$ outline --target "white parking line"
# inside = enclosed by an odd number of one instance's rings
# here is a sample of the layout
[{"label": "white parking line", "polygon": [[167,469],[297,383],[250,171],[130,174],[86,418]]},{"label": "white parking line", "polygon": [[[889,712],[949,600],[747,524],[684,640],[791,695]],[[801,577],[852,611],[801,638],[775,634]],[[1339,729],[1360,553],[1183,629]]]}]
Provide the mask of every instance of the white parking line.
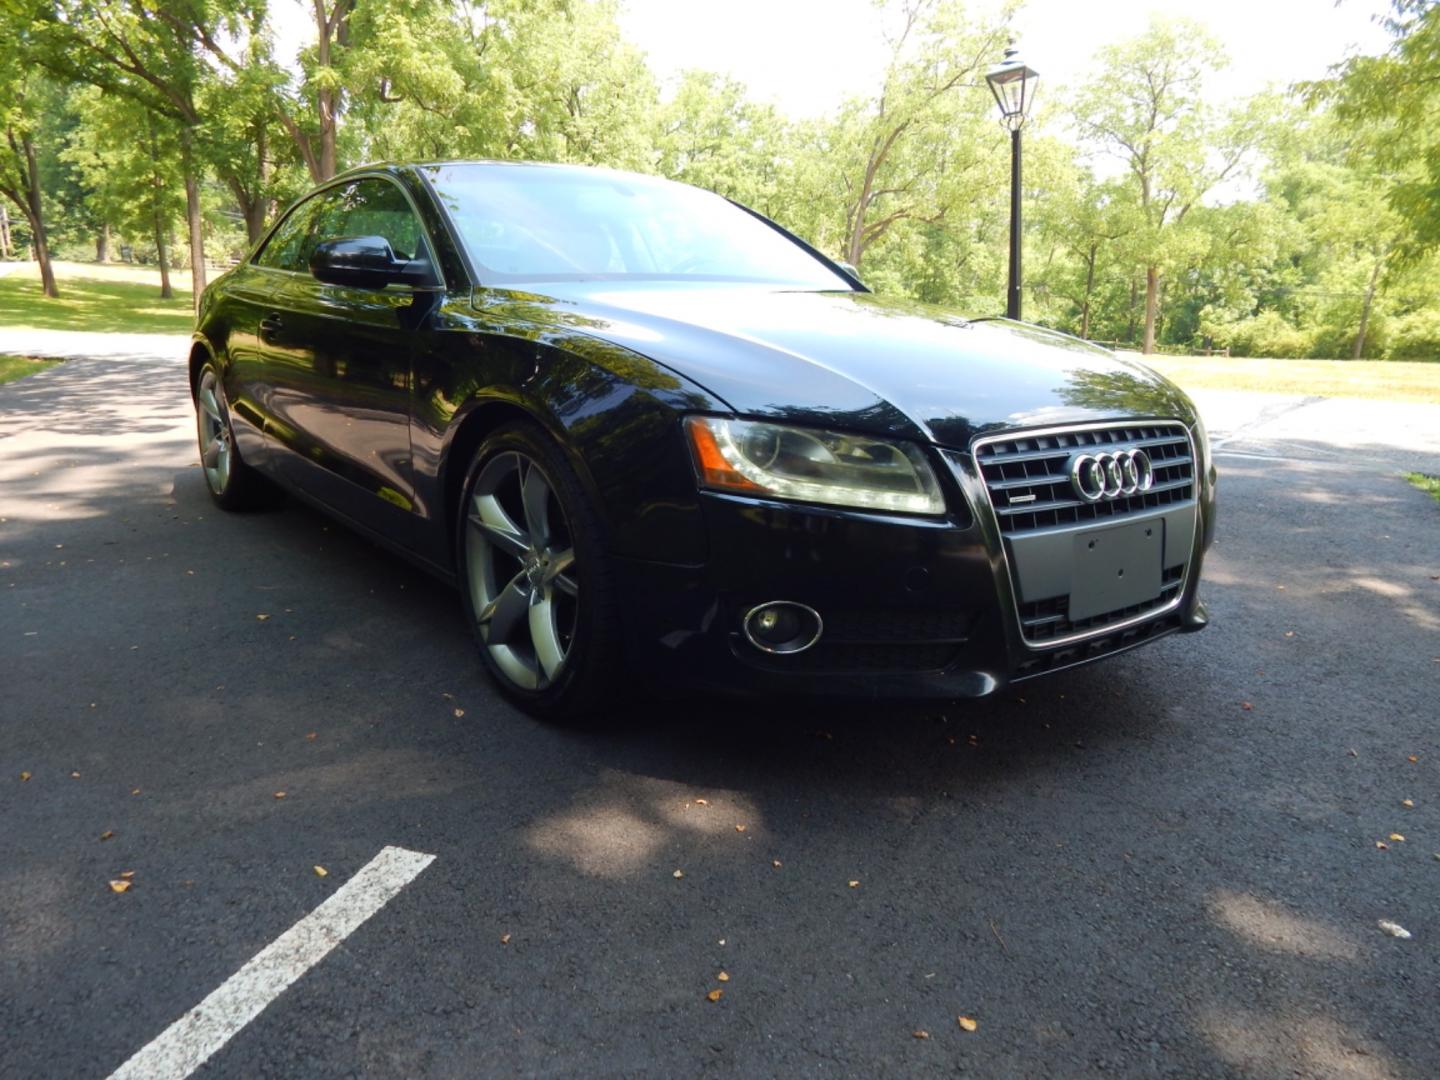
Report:
[{"label": "white parking line", "polygon": [[432,862],[436,856],[387,846],[324,902],[249,961],[240,970],[111,1074],[110,1080],[182,1080],[199,1067],[291,985],[390,900]]}]

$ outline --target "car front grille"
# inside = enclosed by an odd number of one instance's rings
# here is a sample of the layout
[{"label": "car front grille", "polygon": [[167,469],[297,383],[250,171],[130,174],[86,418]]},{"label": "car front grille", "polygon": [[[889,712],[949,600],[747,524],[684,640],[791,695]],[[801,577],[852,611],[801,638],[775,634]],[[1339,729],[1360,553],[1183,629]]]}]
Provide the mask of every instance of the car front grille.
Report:
[{"label": "car front grille", "polygon": [[[1101,521],[1194,498],[1195,468],[1189,435],[1184,425],[1174,422],[1147,423],[1069,429],[983,441],[975,446],[975,456],[1002,534],[1010,535],[1050,527]],[[1073,491],[1066,464],[1077,450],[1092,454],[1134,448],[1144,449],[1153,466],[1153,483],[1148,491],[1110,501],[1086,503]]]},{"label": "car front grille", "polygon": [[[1051,648],[1086,641],[1108,640],[1116,631],[1156,620],[1179,604],[1189,572],[1189,536],[1193,534],[1197,479],[1193,447],[1187,427],[1179,422],[1158,420],[1055,428],[977,439],[972,448],[1005,549],[1022,637],[1030,646]],[[1017,551],[1092,526],[1122,525],[1126,517],[1164,517],[1168,531],[1158,594],[1149,599],[1071,621],[1069,591],[1055,592],[1032,578],[1021,581]],[[1143,448],[1153,467],[1153,483],[1147,491],[1091,503],[1081,499],[1072,487],[1068,466],[1075,453],[1098,454]]]},{"label": "car front grille", "polygon": [[1161,593],[1153,600],[1073,622],[1068,617],[1069,596],[1064,595],[1020,605],[1019,612],[1024,636],[1031,642],[1037,644],[1093,630],[1097,630],[1143,615],[1148,612],[1166,608],[1176,598],[1183,583],[1184,567],[1176,566],[1163,571]]}]

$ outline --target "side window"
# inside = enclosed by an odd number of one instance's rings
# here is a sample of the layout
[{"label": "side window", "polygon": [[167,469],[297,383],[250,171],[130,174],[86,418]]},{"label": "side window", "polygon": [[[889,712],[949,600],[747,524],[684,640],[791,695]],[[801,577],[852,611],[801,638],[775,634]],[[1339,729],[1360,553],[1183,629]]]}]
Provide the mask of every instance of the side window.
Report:
[{"label": "side window", "polygon": [[399,259],[428,258],[420,224],[401,191],[393,184],[383,179],[363,179],[348,185],[338,193],[338,197],[328,201],[312,231],[313,243],[328,239],[368,236],[380,236],[388,241]]},{"label": "side window", "polygon": [[295,208],[272,234],[266,244],[253,260],[256,265],[278,269],[302,272],[308,272],[308,264],[302,256],[302,249],[321,198],[311,198]]}]

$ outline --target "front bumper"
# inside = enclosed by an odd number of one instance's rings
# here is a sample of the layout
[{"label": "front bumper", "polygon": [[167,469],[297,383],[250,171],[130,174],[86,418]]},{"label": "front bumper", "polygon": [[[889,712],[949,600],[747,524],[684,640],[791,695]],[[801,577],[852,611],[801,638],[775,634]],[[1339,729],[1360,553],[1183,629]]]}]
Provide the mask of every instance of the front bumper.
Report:
[{"label": "front bumper", "polygon": [[[626,603],[627,652],[636,671],[654,682],[742,695],[947,700],[985,696],[1016,682],[1105,657],[1173,633],[1199,630],[1208,620],[1196,594],[1203,555],[1214,533],[1210,484],[1202,483],[1188,575],[1178,603],[1155,615],[1061,646],[1031,647],[1023,638],[1001,538],[974,466],[954,468],[946,479],[948,503],[959,510],[943,520],[899,517],[703,493],[702,500],[712,556],[704,566],[681,566],[634,560],[616,562]],[[778,657],[753,648],[740,634],[740,617],[757,603],[790,600],[814,607],[825,621],[825,633],[813,649]]]}]

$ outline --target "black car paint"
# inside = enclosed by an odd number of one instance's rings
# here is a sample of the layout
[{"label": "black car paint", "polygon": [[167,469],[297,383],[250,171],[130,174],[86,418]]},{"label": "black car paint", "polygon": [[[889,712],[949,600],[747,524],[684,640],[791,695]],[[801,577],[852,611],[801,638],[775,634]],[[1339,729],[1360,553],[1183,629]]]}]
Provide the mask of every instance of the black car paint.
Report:
[{"label": "black car paint", "polygon": [[[460,481],[482,434],[507,417],[526,415],[556,436],[601,512],[608,548],[633,600],[624,625],[630,655],[684,682],[737,690],[737,668],[751,689],[796,689],[905,696],[976,696],[1005,684],[1029,650],[1018,635],[1001,544],[982,485],[967,447],[980,434],[1034,426],[1127,418],[1175,418],[1194,428],[1198,420],[1186,397],[1158,374],[1066,335],[1015,322],[963,320],[943,310],[862,291],[811,293],[726,283],[593,280],[538,284],[536,292],[489,287],[465,257],[421,168],[391,165],[348,173],[334,183],[381,175],[403,186],[429,234],[443,284],[434,290],[357,290],[322,284],[310,276],[243,264],[215,281],[203,296],[191,368],[212,356],[219,363],[243,459],[409,558],[451,580]],[[944,518],[927,519],[741,498],[698,491],[680,419],[694,412],[745,416],[908,439],[926,446],[951,508]],[[779,598],[903,618],[942,609],[956,613],[955,625],[937,636],[963,647],[963,662],[936,671],[889,676],[775,669],[768,657],[740,654],[732,638],[738,613],[748,603]],[[1195,594],[1200,558],[1213,536],[1214,468],[1204,462],[1192,574],[1178,612],[1162,630],[1198,629],[1206,620]]]}]

